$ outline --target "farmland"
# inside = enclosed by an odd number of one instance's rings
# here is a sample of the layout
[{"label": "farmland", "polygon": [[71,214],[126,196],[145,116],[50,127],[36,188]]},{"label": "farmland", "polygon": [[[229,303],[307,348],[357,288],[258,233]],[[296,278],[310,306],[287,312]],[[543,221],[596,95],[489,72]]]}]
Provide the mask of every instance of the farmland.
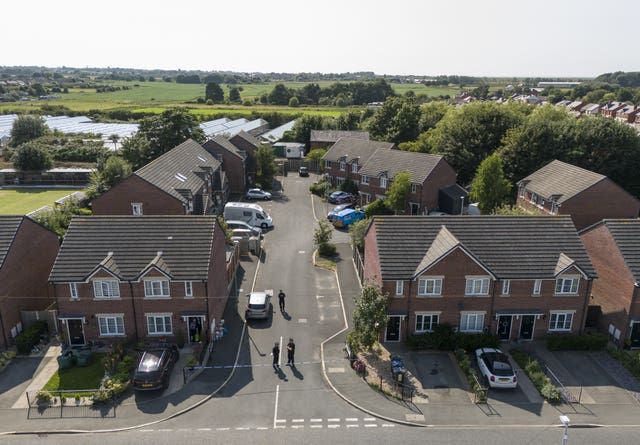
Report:
[{"label": "farmland", "polygon": [[9,215],[22,215],[30,212],[45,206],[53,206],[56,200],[79,190],[77,189],[47,188],[25,188],[21,189],[0,189],[0,214]]}]

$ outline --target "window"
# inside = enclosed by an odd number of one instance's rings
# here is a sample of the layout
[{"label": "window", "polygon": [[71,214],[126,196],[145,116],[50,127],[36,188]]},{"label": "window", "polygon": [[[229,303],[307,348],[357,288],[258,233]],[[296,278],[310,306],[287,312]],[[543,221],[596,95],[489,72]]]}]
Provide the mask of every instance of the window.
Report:
[{"label": "window", "polygon": [[132,215],[143,215],[142,206],[142,204],[140,203],[133,203],[131,204],[132,208]]},{"label": "window", "polygon": [[549,331],[570,331],[572,323],[573,313],[566,313],[556,312],[551,314],[549,325]]},{"label": "window", "polygon": [[577,294],[578,290],[578,286],[579,278],[577,277],[560,277],[556,281],[555,293],[560,295],[567,294]]},{"label": "window", "polygon": [[185,296],[187,297],[191,297],[193,296],[193,292],[192,283],[191,281],[186,281],[185,284]]},{"label": "window", "polygon": [[370,203],[371,199],[371,194],[367,193],[361,193],[361,194],[364,198],[364,203],[366,204]]},{"label": "window", "polygon": [[119,285],[118,281],[112,280],[96,280],[93,282],[94,292],[94,298],[120,298]]},{"label": "window", "polygon": [[505,280],[503,281],[502,290],[502,295],[508,295],[510,290],[510,280]]},{"label": "window", "polygon": [[417,313],[416,318],[415,333],[428,332],[432,332],[435,326],[437,326],[439,321],[439,314],[433,313]]},{"label": "window", "polygon": [[524,199],[526,196],[526,189],[523,187],[521,187],[520,190],[520,197]]},{"label": "window", "polygon": [[380,178],[380,187],[382,188],[386,188],[387,186],[387,178],[383,176],[383,177]]},{"label": "window", "polygon": [[538,279],[536,281],[535,279],[533,290],[533,295],[540,295],[541,291],[541,288],[542,280]]},{"label": "window", "polygon": [[537,204],[537,200],[538,198],[536,194],[535,193],[531,193],[530,202],[535,205]]},{"label": "window", "polygon": [[357,173],[358,171],[358,164],[356,163],[352,163],[352,167],[351,170],[353,173]]},{"label": "window", "polygon": [[369,184],[369,179],[367,175],[361,175],[361,183],[364,184]]},{"label": "window", "polygon": [[411,193],[417,193],[417,191],[418,185],[414,183],[412,183],[411,186]]},{"label": "window", "polygon": [[169,282],[166,280],[144,280],[145,297],[169,297]]},{"label": "window", "polygon": [[466,281],[465,295],[469,296],[478,295],[488,295],[489,278],[467,278]]},{"label": "window", "polygon": [[420,278],[418,285],[418,295],[427,296],[440,296],[442,292],[442,278]]},{"label": "window", "polygon": [[325,160],[324,163],[324,167],[328,169],[332,168],[331,167],[331,161],[327,160]]},{"label": "window", "polygon": [[147,317],[148,334],[154,335],[172,334],[171,315],[152,315]]},{"label": "window", "polygon": [[341,161],[339,165],[340,165],[340,171],[346,171],[346,163],[343,161]]},{"label": "window", "polygon": [[100,336],[121,336],[125,334],[124,329],[124,325],[123,316],[98,316],[99,332]]},{"label": "window", "polygon": [[460,328],[459,330],[462,332],[482,332],[483,328],[484,320],[484,313],[462,313],[461,317]]},{"label": "window", "polygon": [[72,299],[76,299],[80,298],[78,296],[77,283],[69,283],[70,291],[70,298]]},{"label": "window", "polygon": [[403,294],[403,281],[401,280],[397,280],[396,283],[396,289],[395,294],[398,296],[402,296]]}]

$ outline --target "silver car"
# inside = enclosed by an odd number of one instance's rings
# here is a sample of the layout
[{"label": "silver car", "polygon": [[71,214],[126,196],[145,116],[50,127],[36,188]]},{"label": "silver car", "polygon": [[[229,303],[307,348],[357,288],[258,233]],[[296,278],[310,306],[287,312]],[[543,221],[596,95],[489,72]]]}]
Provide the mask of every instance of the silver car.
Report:
[{"label": "silver car", "polygon": [[262,230],[258,227],[251,226],[251,225],[244,221],[236,220],[228,220],[230,221],[225,221],[227,225],[231,230],[240,229],[244,229],[251,230],[253,235],[262,238],[263,236]]},{"label": "silver car", "polygon": [[247,295],[248,301],[247,307],[245,313],[245,319],[267,319],[271,310],[271,305],[270,301],[274,291],[258,291]]},{"label": "silver car", "polygon": [[249,189],[246,194],[246,198],[249,199],[254,199],[269,200],[273,199],[271,193],[256,188],[254,189]]}]

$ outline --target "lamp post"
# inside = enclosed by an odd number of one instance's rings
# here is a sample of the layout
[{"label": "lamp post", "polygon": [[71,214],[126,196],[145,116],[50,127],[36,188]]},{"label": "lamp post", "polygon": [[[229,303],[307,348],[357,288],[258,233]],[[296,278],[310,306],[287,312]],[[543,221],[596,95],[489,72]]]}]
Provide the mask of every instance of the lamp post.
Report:
[{"label": "lamp post", "polygon": [[560,415],[559,418],[561,422],[564,426],[564,429],[562,441],[562,445],[566,445],[568,437],[568,428],[570,424],[570,420],[568,416],[564,415]]}]

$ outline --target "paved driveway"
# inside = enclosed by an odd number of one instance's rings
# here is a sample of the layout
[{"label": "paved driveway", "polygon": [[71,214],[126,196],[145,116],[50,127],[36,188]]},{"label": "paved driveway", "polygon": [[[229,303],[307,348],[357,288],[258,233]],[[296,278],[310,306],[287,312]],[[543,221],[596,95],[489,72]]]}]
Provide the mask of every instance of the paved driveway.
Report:
[{"label": "paved driveway", "polygon": [[453,362],[450,354],[445,352],[430,351],[411,353],[410,356],[416,368],[417,376],[420,380],[422,385],[429,397],[429,403],[471,403],[468,393],[468,385],[461,375],[458,366]]}]

